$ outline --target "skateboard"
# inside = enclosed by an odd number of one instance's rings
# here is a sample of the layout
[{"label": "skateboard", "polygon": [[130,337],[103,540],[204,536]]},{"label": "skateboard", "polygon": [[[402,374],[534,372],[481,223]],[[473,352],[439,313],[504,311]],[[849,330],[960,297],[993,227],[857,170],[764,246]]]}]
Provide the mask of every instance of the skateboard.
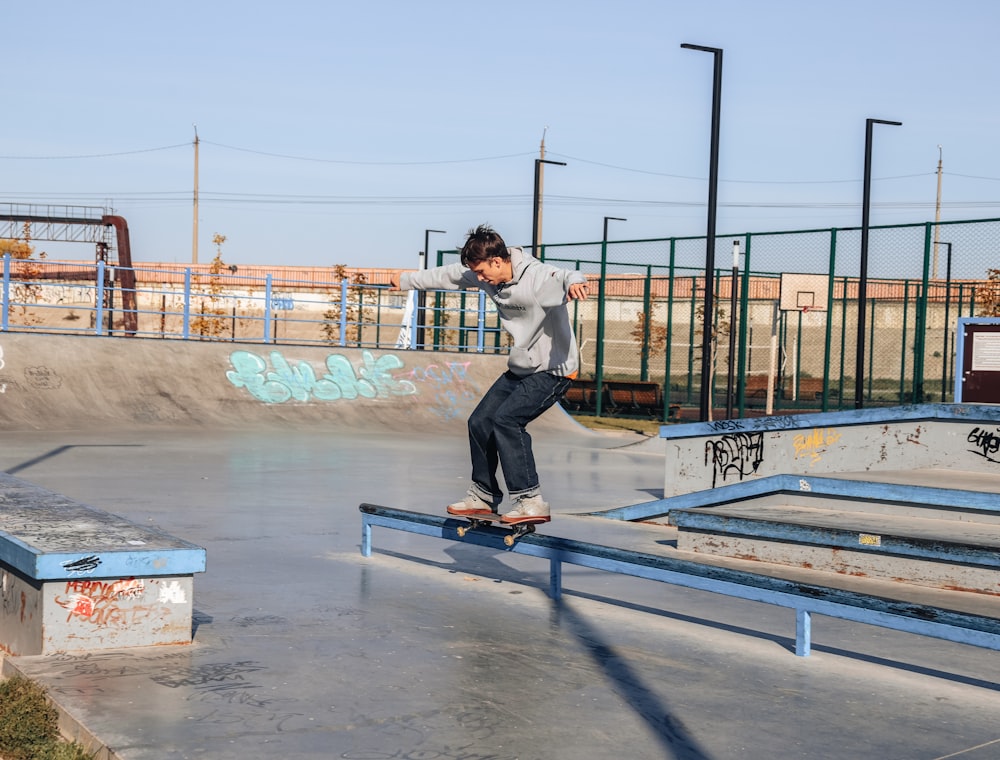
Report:
[{"label": "skateboard", "polygon": [[463,539],[470,530],[487,526],[491,524],[497,524],[511,531],[509,535],[504,536],[503,541],[506,546],[512,547],[519,537],[535,532],[535,526],[550,521],[550,517],[541,517],[524,519],[514,523],[503,522],[499,514],[481,515],[455,515],[467,520],[469,524],[457,527],[458,536]]}]

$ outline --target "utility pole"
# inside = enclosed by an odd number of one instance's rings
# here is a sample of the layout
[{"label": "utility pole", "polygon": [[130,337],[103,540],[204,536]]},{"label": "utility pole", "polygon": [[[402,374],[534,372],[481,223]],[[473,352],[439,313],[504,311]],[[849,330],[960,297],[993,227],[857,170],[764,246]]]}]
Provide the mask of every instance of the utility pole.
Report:
[{"label": "utility pole", "polygon": [[[536,211],[536,220],[535,229],[533,232],[533,245],[539,244],[542,236],[542,210],[544,186],[545,140],[547,130],[547,126],[543,128],[540,146],[540,152],[538,165],[538,173],[536,193],[537,202]],[[532,254],[535,258],[541,258],[539,249],[533,249]]]},{"label": "utility pole", "polygon": [[192,250],[192,264],[198,264],[198,229],[199,207],[198,189],[199,181],[199,140],[196,123],[194,126],[195,134],[194,143],[194,179],[193,202],[193,227]]},{"label": "utility pole", "polygon": [[932,278],[937,280],[938,274],[938,253],[941,207],[942,183],[942,175],[943,155],[942,146],[938,144],[939,154],[939,160],[937,170],[937,188],[936,209],[934,239],[932,262]]}]

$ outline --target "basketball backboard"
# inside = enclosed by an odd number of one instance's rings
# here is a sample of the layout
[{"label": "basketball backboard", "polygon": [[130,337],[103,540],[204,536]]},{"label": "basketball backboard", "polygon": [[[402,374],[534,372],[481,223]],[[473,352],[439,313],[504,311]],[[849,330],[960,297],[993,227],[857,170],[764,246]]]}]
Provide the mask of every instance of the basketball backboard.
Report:
[{"label": "basketball backboard", "polygon": [[784,311],[793,311],[806,312],[827,310],[827,303],[829,279],[827,275],[792,273],[782,273],[780,284],[780,309]]}]

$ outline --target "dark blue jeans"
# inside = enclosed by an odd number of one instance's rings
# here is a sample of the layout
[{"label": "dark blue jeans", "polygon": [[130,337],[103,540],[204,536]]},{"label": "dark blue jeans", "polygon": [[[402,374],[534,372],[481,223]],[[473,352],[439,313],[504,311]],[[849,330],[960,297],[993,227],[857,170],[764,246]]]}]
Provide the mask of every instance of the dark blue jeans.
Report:
[{"label": "dark blue jeans", "polygon": [[474,410],[468,421],[472,467],[473,488],[483,499],[497,506],[502,501],[503,493],[497,478],[498,464],[501,468],[511,499],[539,494],[539,484],[530,436],[525,426],[562,398],[570,384],[570,379],[543,372],[521,377],[509,371],[497,379]]}]

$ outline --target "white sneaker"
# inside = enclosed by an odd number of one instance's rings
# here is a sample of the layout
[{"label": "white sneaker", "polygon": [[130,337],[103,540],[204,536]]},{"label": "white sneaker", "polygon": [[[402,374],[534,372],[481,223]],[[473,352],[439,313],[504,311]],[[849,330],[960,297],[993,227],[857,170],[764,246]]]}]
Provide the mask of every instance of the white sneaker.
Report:
[{"label": "white sneaker", "polygon": [[522,497],[514,501],[514,506],[512,510],[503,515],[502,521],[508,523],[515,523],[530,520],[536,520],[541,519],[545,521],[550,521],[550,511],[548,503],[545,502],[540,495],[528,497]]},{"label": "white sneaker", "polygon": [[459,501],[446,507],[446,511],[450,514],[461,516],[483,514],[490,515],[495,513],[491,504],[485,501],[476,493],[470,491]]}]

